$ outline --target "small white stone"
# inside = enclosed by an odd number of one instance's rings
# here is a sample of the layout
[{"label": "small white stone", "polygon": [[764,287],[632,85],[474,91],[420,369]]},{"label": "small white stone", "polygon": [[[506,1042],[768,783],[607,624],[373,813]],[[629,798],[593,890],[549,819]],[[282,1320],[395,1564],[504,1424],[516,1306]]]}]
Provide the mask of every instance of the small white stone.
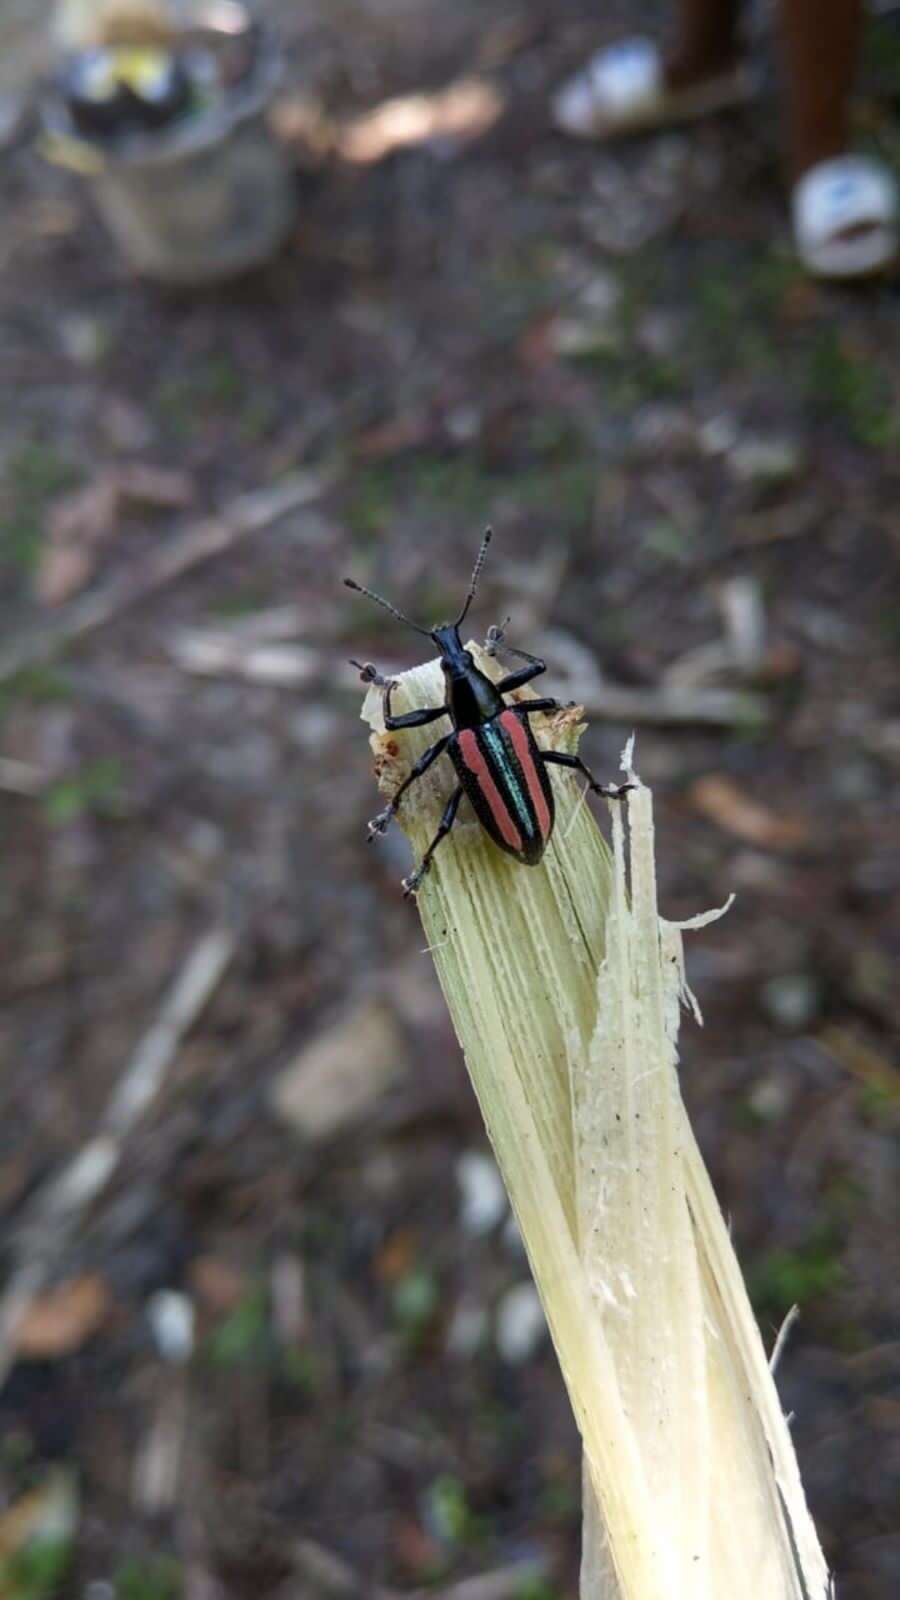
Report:
[{"label": "small white stone", "polygon": [[462,1153],[456,1165],[456,1176],[461,1198],[461,1220],[464,1230],[471,1235],[478,1236],[487,1233],[500,1223],[506,1214],[508,1204],[505,1189],[495,1162],[489,1155],[475,1150]]},{"label": "small white stone", "polygon": [[710,456],[718,456],[725,455],[734,448],[738,438],[738,430],[733,420],[725,415],[720,415],[711,418],[700,425],[697,436],[700,447],[703,453]]},{"label": "small white stone", "polygon": [[452,439],[459,444],[470,443],[478,437],[482,429],[483,419],[481,411],[476,406],[462,405],[451,410],[446,417],[446,428]]},{"label": "small white stone", "polygon": [[148,1315],[160,1353],[165,1360],[178,1364],[185,1362],[190,1358],[194,1345],[194,1308],[187,1296],[176,1290],[160,1290],[152,1296],[147,1305]]},{"label": "small white stone", "polygon": [[487,1314],[484,1306],[464,1298],[455,1308],[445,1338],[445,1349],[449,1356],[464,1359],[472,1357],[484,1341],[487,1329]]},{"label": "small white stone", "polygon": [[776,487],[793,481],[803,468],[803,454],[799,445],[789,437],[750,436],[736,443],[729,452],[729,465],[736,479],[743,484],[759,488]]},{"label": "small white stone", "polygon": [[88,314],[72,313],[61,318],[58,324],[58,331],[65,355],[76,365],[93,368],[104,356],[109,346],[109,329],[102,320]]},{"label": "small white stone", "polygon": [[748,1097],[750,1107],[759,1118],[766,1122],[775,1122],[784,1116],[789,1109],[791,1101],[791,1087],[785,1075],[779,1076],[773,1073],[758,1080],[753,1086]]},{"label": "small white stone", "polygon": [[546,1332],[546,1322],[539,1297],[533,1284],[529,1281],[514,1286],[503,1297],[498,1307],[496,1323],[496,1341],[499,1355],[510,1364],[521,1364],[535,1353]]},{"label": "small white stone", "polygon": [[763,985],[761,996],[764,1009],[775,1024],[789,1030],[800,1030],[808,1026],[814,1019],[819,1011],[821,1000],[821,986],[814,975],[800,972],[771,978]]}]

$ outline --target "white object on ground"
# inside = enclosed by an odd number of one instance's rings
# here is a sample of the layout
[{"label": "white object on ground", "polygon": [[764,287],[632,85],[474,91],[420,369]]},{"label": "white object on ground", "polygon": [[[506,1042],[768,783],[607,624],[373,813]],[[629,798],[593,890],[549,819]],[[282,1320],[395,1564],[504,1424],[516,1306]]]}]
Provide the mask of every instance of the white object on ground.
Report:
[{"label": "white object on ground", "polygon": [[845,155],[815,165],[796,183],[792,196],[793,228],[798,255],[809,272],[825,278],[848,278],[875,274],[892,263],[898,254],[898,195],[895,180],[886,167],[871,157]]},{"label": "white object on ground", "polygon": [[508,1364],[515,1365],[525,1362],[535,1354],[547,1331],[544,1313],[536,1288],[531,1281],[525,1281],[509,1289],[504,1295],[497,1309],[496,1328],[496,1342],[499,1354]]},{"label": "white object on ground", "polygon": [[466,1151],[459,1158],[456,1165],[456,1175],[461,1201],[461,1219],[464,1230],[471,1235],[478,1236],[490,1232],[507,1215],[508,1203],[505,1187],[495,1162],[491,1156],[479,1151]]},{"label": "white object on ground", "polygon": [[553,111],[557,126],[574,137],[602,139],[691,120],[745,103],[757,90],[753,74],[741,64],[693,86],[673,91],[665,83],[663,60],[658,47],[649,39],[636,36],[596,53],[584,67],[563,85],[554,98]]},{"label": "white object on ground", "polygon": [[153,1294],[147,1304],[147,1312],[160,1355],[167,1361],[180,1365],[190,1359],[194,1349],[194,1308],[188,1297],[180,1291],[165,1288]]}]

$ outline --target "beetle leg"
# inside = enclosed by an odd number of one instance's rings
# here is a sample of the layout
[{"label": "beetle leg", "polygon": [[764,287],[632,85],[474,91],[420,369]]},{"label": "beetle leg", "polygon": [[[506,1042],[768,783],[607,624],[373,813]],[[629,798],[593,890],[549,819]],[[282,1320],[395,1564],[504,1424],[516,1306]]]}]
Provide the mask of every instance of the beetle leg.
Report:
[{"label": "beetle leg", "polygon": [[547,713],[561,709],[561,702],[554,698],[548,697],[527,701],[520,701],[510,708],[526,716],[536,713]]},{"label": "beetle leg", "polygon": [[423,754],[397,789],[388,806],[368,823],[368,843],[373,842],[378,836],[383,835],[397,811],[402,797],[411,784],[425,773],[446,749],[452,735],[447,735],[428,748]]},{"label": "beetle leg", "polygon": [[461,784],[454,791],[447,803],[437,831],[417,870],[403,881],[404,896],[408,897],[415,894],[422,880],[429,870],[434,852],[441,841],[450,831],[454,823],[463,791]]},{"label": "beetle leg", "polygon": [[383,706],[383,718],[386,731],[395,731],[407,728],[424,726],[449,714],[449,707],[445,705],[439,707],[423,708],[396,716],[391,713],[391,694],[396,685],[396,680],[389,680],[384,683]]},{"label": "beetle leg", "polygon": [[449,707],[445,705],[438,708],[426,708],[394,717],[390,710],[390,695],[397,685],[396,680],[384,677],[371,662],[363,663],[351,659],[349,663],[358,669],[362,682],[383,688],[383,705],[385,728],[387,732],[405,728],[423,726],[449,713]]},{"label": "beetle leg", "polygon": [[508,675],[497,683],[496,688],[501,695],[523,686],[547,670],[544,660],[527,652],[504,645],[504,649],[510,654],[526,662],[525,666]]},{"label": "beetle leg", "polygon": [[636,786],[632,784],[616,785],[604,785],[597,781],[581,757],[554,751],[539,751],[540,759],[549,764],[555,764],[573,770],[580,771],[587,779],[592,791],[611,799],[621,799],[627,792]]},{"label": "beetle leg", "polygon": [[351,658],[349,664],[357,668],[362,682],[384,688],[388,686],[389,680],[379,673],[372,662],[362,663]]}]

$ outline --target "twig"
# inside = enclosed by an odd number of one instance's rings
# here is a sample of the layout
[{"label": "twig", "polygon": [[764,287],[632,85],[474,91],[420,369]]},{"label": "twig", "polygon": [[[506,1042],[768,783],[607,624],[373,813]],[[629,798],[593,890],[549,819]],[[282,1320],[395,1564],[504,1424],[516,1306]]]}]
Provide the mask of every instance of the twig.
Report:
[{"label": "twig", "polygon": [[38,795],[44,787],[46,780],[42,770],[30,763],[10,758],[0,757],[0,790],[27,797]]},{"label": "twig", "polygon": [[83,596],[49,622],[13,639],[0,655],[0,683],[29,666],[45,661],[61,648],[107,624],[130,607],[202,563],[231,549],[240,541],[316,500],[329,485],[323,474],[309,472],[296,475],[277,486],[247,493],[217,515],[192,524],[134,571],[126,572],[96,591]]},{"label": "twig", "polygon": [[218,676],[238,678],[250,682],[279,687],[297,687],[315,680],[322,668],[322,653],[301,646],[282,643],[252,644],[241,639],[205,631],[184,631],[171,641],[169,648],[173,658],[184,671],[203,676]]},{"label": "twig", "polygon": [[662,681],[654,688],[639,688],[610,683],[600,674],[593,652],[564,629],[545,629],[538,638],[538,649],[552,664],[557,692],[583,706],[589,716],[632,726],[651,724],[730,726],[765,723],[770,715],[766,699],[748,690],[708,685]]},{"label": "twig", "polygon": [[371,1600],[514,1600],[523,1593],[527,1584],[547,1577],[547,1564],[542,1561],[520,1562],[454,1583],[446,1587],[399,1591],[376,1585],[362,1585],[356,1572],[344,1559],[310,1539],[300,1539],[293,1547],[294,1571],[316,1588],[317,1595],[349,1600],[363,1593]]},{"label": "twig", "polygon": [[631,725],[650,724],[733,726],[751,723],[757,725],[769,721],[770,711],[764,698],[753,692],[714,687],[685,689],[674,685],[652,690],[634,689],[599,682],[595,684],[568,683],[567,691],[592,717]]},{"label": "twig", "polygon": [[526,1590],[529,1582],[534,1583],[547,1577],[546,1565],[538,1562],[524,1564],[519,1563],[458,1582],[439,1590],[419,1591],[413,1596],[408,1596],[406,1600],[425,1600],[426,1593],[434,1600],[514,1600]]},{"label": "twig", "polygon": [[86,1211],[110,1181],[122,1158],[127,1137],[158,1096],[182,1040],[198,1018],[235,955],[238,937],[231,927],[216,926],[200,939],[168,994],[155,1021],[139,1043],[109,1101],[98,1132],[64,1169],[37,1192],[17,1240],[17,1262],[0,1305],[0,1386],[4,1382],[15,1359],[17,1335],[23,1316],[43,1285]]}]

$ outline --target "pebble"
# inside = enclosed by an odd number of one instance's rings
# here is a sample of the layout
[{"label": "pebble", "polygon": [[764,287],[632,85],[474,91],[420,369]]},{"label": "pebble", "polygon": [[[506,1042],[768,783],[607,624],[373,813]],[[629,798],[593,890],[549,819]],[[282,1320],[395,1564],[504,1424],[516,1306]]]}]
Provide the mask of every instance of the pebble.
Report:
[{"label": "pebble", "polygon": [[187,1296],[176,1290],[160,1290],[148,1300],[147,1311],[156,1342],[162,1357],[173,1364],[181,1364],[189,1360],[194,1348],[194,1308]]},{"label": "pebble", "polygon": [[726,415],[722,414],[711,418],[701,424],[697,431],[697,438],[701,451],[708,456],[719,456],[728,455],[738,443],[738,430],[734,420]]},{"label": "pebble", "polygon": [[499,1354],[508,1364],[517,1365],[529,1360],[536,1352],[546,1333],[546,1323],[540,1299],[532,1282],[526,1281],[514,1286],[504,1294],[497,1309],[496,1326],[496,1343]]},{"label": "pebble", "polygon": [[110,345],[110,331],[108,325],[97,317],[84,313],[71,313],[59,319],[58,330],[64,353],[68,359],[78,366],[91,367],[97,366],[107,353]]},{"label": "pebble", "polygon": [[456,1177],[461,1199],[461,1221],[463,1229],[473,1237],[488,1233],[502,1221],[507,1212],[508,1202],[503,1182],[495,1162],[489,1155],[478,1151],[467,1151],[460,1156],[456,1165]]},{"label": "pebble", "polygon": [[792,1096],[791,1087],[786,1075],[773,1075],[760,1078],[753,1086],[748,1097],[750,1107],[761,1120],[767,1122],[775,1122],[781,1119],[789,1108]]},{"label": "pebble", "polygon": [[668,403],[653,403],[641,407],[634,418],[631,430],[633,451],[637,456],[655,459],[662,455],[672,458],[683,458],[695,454],[697,446],[697,431],[692,418],[682,407]]},{"label": "pebble", "polygon": [[792,438],[772,436],[751,436],[737,442],[728,450],[728,466],[738,482],[752,489],[762,490],[780,487],[791,483],[798,477],[804,466],[804,456],[800,447]]},{"label": "pebble", "polygon": [[484,1343],[487,1331],[488,1316],[485,1307],[472,1300],[464,1298],[457,1305],[452,1315],[445,1337],[445,1350],[449,1356],[461,1359],[471,1358]]},{"label": "pebble", "polygon": [[588,356],[595,352],[615,350],[621,347],[625,335],[620,310],[622,291],[620,281],[612,274],[601,274],[596,276],[587,284],[570,310],[558,316],[553,324],[552,341],[557,354],[566,357]]},{"label": "pebble", "polygon": [[799,1031],[809,1026],[819,1012],[821,1000],[821,985],[813,974],[797,973],[770,978],[763,986],[761,996],[763,1008],[772,1021],[780,1027],[793,1031]]},{"label": "pebble", "polygon": [[270,1091],[270,1102],[277,1116],[310,1141],[324,1140],[372,1112],[384,1093],[406,1073],[408,1062],[405,1038],[392,1009],[379,1000],[369,997],[351,1008],[329,1028],[316,1035],[278,1075]]}]

